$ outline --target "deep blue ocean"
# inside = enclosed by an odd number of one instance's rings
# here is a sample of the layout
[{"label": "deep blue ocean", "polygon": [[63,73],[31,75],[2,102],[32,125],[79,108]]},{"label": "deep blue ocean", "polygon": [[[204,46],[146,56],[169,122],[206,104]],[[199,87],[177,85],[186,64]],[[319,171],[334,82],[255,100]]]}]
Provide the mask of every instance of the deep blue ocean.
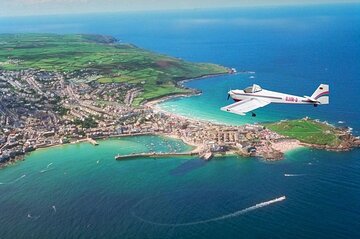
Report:
[{"label": "deep blue ocean", "polygon": [[[207,163],[195,158],[162,159],[116,162],[113,158],[114,154],[149,150],[149,141],[157,150],[164,150],[163,139],[140,138],[103,141],[98,148],[85,144],[42,150],[32,154],[24,161],[0,171],[0,238],[270,238],[360,238],[360,150],[342,153],[306,149],[289,152],[283,161],[270,163],[257,159],[230,157],[213,160]],[[0,18],[0,33],[33,32],[74,33],[92,33],[113,35],[123,42],[129,42],[143,48],[195,62],[211,62],[246,71],[255,71],[254,78],[247,74],[238,74],[191,81],[186,85],[203,91],[202,95],[171,100],[159,105],[163,109],[192,117],[235,125],[250,122],[260,122],[308,116],[338,125],[351,126],[355,134],[360,134],[360,28],[360,4],[285,7],[239,8],[230,9],[76,15]],[[321,107],[303,106],[271,105],[257,111],[257,118],[239,116],[219,111],[220,107],[230,103],[225,96],[229,89],[243,88],[254,83],[264,88],[299,95],[310,95],[320,83],[330,83],[330,105]],[[169,145],[185,150],[186,146],[169,140]],[[286,195],[285,200],[273,203],[268,202]]]}]

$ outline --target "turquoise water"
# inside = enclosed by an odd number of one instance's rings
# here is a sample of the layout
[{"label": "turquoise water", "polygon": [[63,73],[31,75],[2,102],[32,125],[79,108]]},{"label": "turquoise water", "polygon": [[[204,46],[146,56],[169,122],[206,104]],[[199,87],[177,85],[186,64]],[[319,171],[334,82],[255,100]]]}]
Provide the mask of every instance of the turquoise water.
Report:
[{"label": "turquoise water", "polygon": [[[359,90],[360,84],[360,46],[359,42],[360,26],[360,8],[358,4],[347,8],[341,5],[330,7],[276,8],[257,10],[240,11],[231,10],[224,16],[219,12],[205,14],[198,18],[203,19],[202,25],[192,18],[193,25],[188,31],[196,35],[195,39],[190,39],[180,46],[189,49],[186,59],[193,59],[199,61],[196,52],[201,52],[204,60],[235,68],[239,71],[244,70],[257,72],[253,74],[239,74],[192,81],[185,83],[187,87],[199,89],[203,92],[201,95],[188,98],[174,99],[160,104],[160,108],[172,112],[176,112],[191,117],[231,124],[241,124],[249,122],[261,122],[299,118],[308,116],[335,124],[340,120],[358,132],[360,128],[360,111],[355,107],[360,100]],[[310,105],[295,105],[271,104],[263,108],[256,110],[257,118],[252,118],[250,113],[245,117],[219,111],[220,107],[233,103],[231,100],[227,100],[227,92],[231,89],[242,89],[253,84],[258,84],[266,89],[302,96],[312,94],[320,83],[326,83],[330,85],[330,105],[315,108]],[[195,41],[196,48],[190,50],[189,43]],[[205,19],[209,21],[207,25]],[[243,23],[248,20],[248,24]]]},{"label": "turquoise water", "polygon": [[[98,147],[81,144],[36,151],[28,156],[25,161],[4,169],[0,170],[0,238],[269,238],[359,238],[360,203],[360,150],[342,153],[303,149],[289,152],[283,161],[270,163],[257,159],[250,159],[231,156],[206,162],[193,157],[114,161],[115,154],[147,151],[188,150],[187,146],[172,140],[164,144],[164,138],[150,137],[136,137],[101,141]],[[161,104],[167,110],[193,117],[231,124],[242,124],[246,122],[260,122],[309,116],[337,124],[340,120],[354,128],[354,133],[360,134],[360,111],[355,106],[360,100],[359,88],[360,62],[360,8],[358,4],[326,6],[208,10],[122,14],[107,14],[55,16],[49,17],[0,18],[0,32],[102,33],[114,35],[125,42],[130,42],[145,48],[193,61],[217,63],[243,70],[257,71],[253,80],[244,74],[218,77],[188,82],[187,86],[203,90],[203,95],[173,100]],[[227,104],[226,93],[229,89],[243,88],[256,82],[265,88],[302,95],[309,95],[323,81],[331,84],[331,105],[323,107],[272,105],[257,111],[257,118],[238,116],[219,111],[220,107]],[[286,199],[270,203],[284,195]]]},{"label": "turquoise water", "polygon": [[[314,150],[300,150],[288,154],[286,160],[274,163],[265,162],[257,159],[244,159],[232,156],[205,162],[197,158],[171,158],[116,161],[113,156],[118,153],[126,154],[132,152],[177,150],[182,151],[190,148],[175,140],[168,139],[164,144],[164,138],[146,136],[100,141],[98,148],[86,143],[36,151],[27,157],[25,161],[1,170],[0,179],[0,213],[1,238],[178,238],[217,238],[221,236],[226,238],[243,237],[251,238],[266,237],[271,234],[273,238],[309,238],[325,236],[329,238],[350,238],[358,235],[357,226],[360,219],[358,198],[350,192],[358,189],[360,163],[354,151],[344,155]],[[257,208],[256,204],[266,202],[286,195],[285,200]],[[239,211],[255,206],[254,210],[236,215]],[[294,176],[284,177],[285,173]],[[215,221],[201,223],[211,219]],[[325,234],[331,231],[331,235]]]},{"label": "turquoise water", "polygon": [[[244,81],[251,85],[254,81],[249,81],[249,75],[245,74],[240,74],[238,75],[233,75],[214,77],[184,83],[187,87],[194,88],[201,90],[203,94],[190,97],[185,97],[175,98],[158,104],[158,106],[161,110],[182,115],[191,118],[209,121],[215,123],[223,123],[233,125],[241,125],[247,123],[269,122],[284,119],[284,110],[282,113],[280,108],[274,111],[273,107],[256,110],[257,117],[251,117],[251,113],[245,117],[220,111],[220,108],[228,104],[234,103],[231,100],[227,101],[227,94],[226,89],[235,89],[240,84],[245,84]],[[288,118],[296,118],[297,115],[288,115]]]}]

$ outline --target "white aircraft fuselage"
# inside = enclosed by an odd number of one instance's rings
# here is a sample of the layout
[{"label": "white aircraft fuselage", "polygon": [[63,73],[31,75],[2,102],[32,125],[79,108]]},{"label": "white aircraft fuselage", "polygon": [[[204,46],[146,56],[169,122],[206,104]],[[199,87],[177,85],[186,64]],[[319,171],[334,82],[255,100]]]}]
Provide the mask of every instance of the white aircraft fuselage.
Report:
[{"label": "white aircraft fuselage", "polygon": [[[271,103],[294,104],[308,104],[316,106],[324,104],[329,104],[329,85],[321,84],[314,92],[311,96],[299,96],[272,91],[267,90],[263,89],[258,85],[254,84],[253,86],[248,87],[243,90],[230,90],[228,93],[228,98],[232,98],[236,102],[230,105],[222,107],[221,110],[232,113],[243,115],[246,113],[265,106]],[[255,116],[254,112],[252,116]]]},{"label": "white aircraft fuselage", "polygon": [[258,91],[260,92],[248,93],[244,92],[244,90],[233,90],[229,91],[229,94],[231,98],[235,101],[240,101],[245,100],[251,98],[256,98],[264,100],[269,101],[272,103],[276,103],[297,104],[312,104],[317,103],[312,101],[311,101],[307,98],[283,93],[266,90],[262,89],[264,90]]}]

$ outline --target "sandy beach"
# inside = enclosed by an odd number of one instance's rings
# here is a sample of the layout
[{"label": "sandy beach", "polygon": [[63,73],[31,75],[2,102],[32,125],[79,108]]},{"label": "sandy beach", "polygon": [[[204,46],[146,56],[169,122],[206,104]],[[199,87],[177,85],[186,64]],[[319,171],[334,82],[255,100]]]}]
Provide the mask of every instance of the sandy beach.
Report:
[{"label": "sandy beach", "polygon": [[[164,110],[159,107],[158,104],[165,101],[173,98],[182,97],[189,97],[195,94],[180,94],[178,95],[174,95],[150,101],[144,104],[144,106],[151,108],[154,112],[160,112],[165,114],[172,118],[183,120],[203,122],[206,123],[211,123],[204,120],[198,120],[190,118],[170,112]],[[300,148],[304,148],[304,144],[303,146],[300,141],[292,139],[285,139],[278,142],[272,142],[271,144],[271,148],[282,153],[283,154],[290,151]],[[195,144],[183,138],[173,134],[168,134],[164,135],[166,136],[182,140],[183,142],[187,144],[195,147],[194,152],[198,152],[204,149],[204,145],[199,144]]]},{"label": "sandy beach", "polygon": [[304,147],[304,146],[301,145],[300,141],[292,139],[287,139],[289,140],[284,140],[280,142],[272,142],[272,148],[279,151],[283,153],[285,153],[292,150]]}]

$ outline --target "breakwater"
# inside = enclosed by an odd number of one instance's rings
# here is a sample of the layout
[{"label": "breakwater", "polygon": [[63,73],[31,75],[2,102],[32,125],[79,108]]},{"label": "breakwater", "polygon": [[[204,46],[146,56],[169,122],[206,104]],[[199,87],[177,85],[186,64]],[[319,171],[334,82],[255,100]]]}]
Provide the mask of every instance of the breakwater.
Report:
[{"label": "breakwater", "polygon": [[120,160],[133,159],[141,157],[158,157],[172,157],[189,156],[196,156],[200,154],[197,152],[186,152],[178,153],[174,152],[166,153],[158,153],[152,152],[150,153],[143,153],[123,155],[116,155],[115,158],[116,160]]}]

